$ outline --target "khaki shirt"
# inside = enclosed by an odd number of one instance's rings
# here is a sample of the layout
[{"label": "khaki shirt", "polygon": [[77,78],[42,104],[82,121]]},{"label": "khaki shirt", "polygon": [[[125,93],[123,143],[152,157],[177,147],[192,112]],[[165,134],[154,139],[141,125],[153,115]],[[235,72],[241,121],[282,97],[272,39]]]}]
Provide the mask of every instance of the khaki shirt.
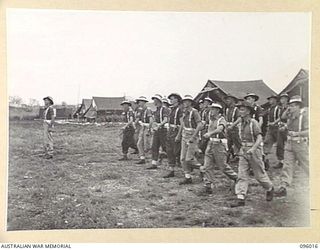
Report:
[{"label": "khaki shirt", "polygon": [[132,108],[130,107],[128,111],[125,111],[122,113],[124,122],[127,123],[130,121],[131,118],[134,122],[134,120],[135,119],[134,116],[135,118],[134,112]]},{"label": "khaki shirt", "polygon": [[225,119],[222,115],[217,116],[219,117],[212,118],[214,117],[210,118],[210,120],[208,130],[208,132],[211,132],[215,130],[221,125],[224,127],[222,132],[218,134],[215,134],[211,137],[213,138],[217,138],[222,139],[226,138],[225,134],[225,130],[227,123]]},{"label": "khaki shirt", "polygon": [[180,125],[180,118],[181,118],[183,114],[181,108],[177,107],[172,107],[170,110],[168,122],[170,123],[168,124],[179,125]]},{"label": "khaki shirt", "polygon": [[230,107],[227,107],[225,113],[226,113],[225,118],[228,123],[232,123],[236,121],[238,119],[239,115],[239,109],[236,107],[228,108]]},{"label": "khaki shirt", "polygon": [[255,119],[249,119],[246,121],[243,119],[241,119],[241,121],[238,125],[239,131],[239,135],[242,142],[253,142],[253,144],[256,140],[258,135],[263,133],[262,132],[261,129],[258,123]]},{"label": "khaki shirt", "polygon": [[160,123],[165,119],[163,118],[168,117],[169,113],[169,109],[163,106],[161,107],[157,107],[156,111],[154,113],[154,118],[156,123]]},{"label": "khaki shirt", "polygon": [[201,118],[198,111],[195,109],[193,107],[191,111],[186,110],[183,115],[182,119],[184,124],[184,127],[189,128],[193,128],[194,130],[197,126],[200,121],[201,123]]},{"label": "khaki shirt", "polygon": [[304,131],[309,129],[308,118],[308,112],[305,110],[301,110],[300,113],[293,115],[292,113],[289,117],[288,115],[287,126],[289,131],[299,132]]},{"label": "khaki shirt", "polygon": [[141,122],[145,123],[149,123],[150,121],[150,117],[152,117],[152,112],[150,108],[147,107],[143,109],[139,108],[137,111],[137,117]]},{"label": "khaki shirt", "polygon": [[275,122],[280,116],[281,109],[279,109],[281,108],[277,105],[274,106],[269,108],[268,113],[268,122]]},{"label": "khaki shirt", "polygon": [[51,117],[56,117],[56,109],[52,107],[54,106],[51,105],[47,107],[46,107],[43,114],[43,119],[46,120],[50,120],[53,118]]}]

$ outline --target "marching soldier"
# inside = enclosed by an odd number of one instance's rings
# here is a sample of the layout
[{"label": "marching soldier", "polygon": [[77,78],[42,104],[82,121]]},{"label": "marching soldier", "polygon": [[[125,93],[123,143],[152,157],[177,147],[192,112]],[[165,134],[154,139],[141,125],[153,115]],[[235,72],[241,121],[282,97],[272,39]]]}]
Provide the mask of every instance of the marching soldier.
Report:
[{"label": "marching soldier", "polygon": [[170,109],[170,105],[169,100],[165,97],[163,98],[162,99],[163,106],[167,108],[168,109]]},{"label": "marching soldier", "polygon": [[[267,98],[269,102],[270,106],[267,112],[267,132],[265,138],[264,144],[265,162],[266,166],[270,166],[270,156],[272,147],[276,142],[277,144],[278,134],[278,120],[280,116],[280,109],[277,102],[278,102],[278,96],[274,95],[271,96]],[[283,152],[280,151],[280,148],[277,147],[277,151],[276,153],[279,163],[282,162],[283,158]]]},{"label": "marching soldier", "polygon": [[287,122],[285,126],[280,129],[287,130],[288,135],[287,140],[285,147],[284,161],[284,165],[282,170],[280,188],[276,192],[276,196],[283,197],[287,195],[287,187],[291,185],[293,180],[294,171],[296,166],[296,162],[298,161],[303,170],[309,175],[309,151],[308,140],[309,132],[308,115],[307,111],[303,109],[302,100],[300,96],[297,95],[292,97],[289,102],[289,107],[288,112],[283,115]]},{"label": "marching soldier", "polygon": [[170,111],[168,119],[167,145],[166,150],[167,148],[168,163],[170,172],[166,175],[165,174],[164,178],[169,178],[174,177],[174,170],[177,164],[181,163],[180,162],[181,142],[175,140],[179,132],[180,120],[182,116],[182,110],[179,106],[180,102],[181,102],[182,98],[179,94],[175,93],[171,93],[168,97],[170,100],[172,105]]},{"label": "marching soldier", "polygon": [[[259,96],[254,93],[249,93],[243,98],[247,101],[252,105],[253,109],[252,117],[257,121],[261,130],[262,136],[263,136],[265,132],[264,119],[264,112],[263,108],[256,103],[259,99]],[[263,149],[262,147],[262,149],[263,160],[265,167],[266,171],[267,170],[270,168],[269,163],[268,161],[265,161],[265,155]],[[262,144],[263,146],[263,141]]]},{"label": "marching soldier", "polygon": [[252,117],[256,120],[257,120],[260,127],[261,128],[262,128],[263,122],[263,109],[256,103],[259,99],[259,96],[254,93],[249,93],[243,98],[251,104],[253,108],[253,112]]},{"label": "marching soldier", "polygon": [[54,102],[53,103],[53,98],[49,96],[43,98],[45,106],[45,110],[43,116],[43,132],[44,138],[43,136],[44,142],[44,149],[45,153],[44,158],[49,159],[53,158],[53,142],[54,144],[52,133],[54,128],[54,124],[56,116],[56,110],[53,106]]},{"label": "marching soldier", "polygon": [[121,129],[123,130],[122,149],[123,157],[118,161],[124,161],[128,160],[128,150],[130,147],[136,151],[138,150],[137,146],[136,145],[134,137],[135,131],[135,127],[134,122],[135,118],[133,108],[132,110],[132,105],[130,101],[125,100],[120,104],[123,108],[123,112],[122,114],[124,118],[124,122],[127,124]]},{"label": "marching soldier", "polygon": [[255,179],[259,182],[266,191],[266,200],[270,202],[273,198],[274,190],[273,185],[268,176],[265,170],[263,161],[262,156],[262,138],[261,129],[257,121],[250,116],[254,111],[252,104],[246,101],[244,101],[238,105],[241,118],[241,120],[238,125],[239,131],[239,135],[241,140],[242,146],[239,153],[240,159],[239,158],[238,178],[235,189],[237,197],[237,201],[233,204],[231,204],[231,207],[237,207],[245,205],[245,196],[246,198],[249,182],[249,173],[250,167],[253,171]]},{"label": "marching soldier", "polygon": [[219,169],[223,171],[230,179],[236,182],[237,178],[237,174],[227,163],[227,148],[226,129],[227,123],[225,119],[222,114],[222,107],[219,103],[214,103],[210,106],[211,110],[209,116],[209,125],[207,133],[203,134],[205,138],[209,139],[209,141],[205,152],[204,167],[205,172],[204,175],[205,188],[205,192],[212,195],[213,189],[213,185],[215,177],[214,169]]},{"label": "marching soldier", "polygon": [[239,136],[238,127],[236,126],[232,126],[237,120],[240,117],[238,107],[236,107],[236,104],[238,100],[235,96],[231,95],[227,95],[225,98],[226,105],[227,107],[225,111],[225,118],[227,123],[227,127],[226,132],[227,130],[228,150],[228,163],[230,159],[230,157],[232,157],[231,159],[235,159],[235,154],[237,154],[241,146],[241,142]]},{"label": "marching soldier", "polygon": [[[167,157],[166,148],[167,147],[163,148],[162,149],[162,145],[160,148],[159,155],[159,164],[161,164],[163,159]],[[168,98],[164,97],[163,99],[162,97],[162,102],[164,107],[168,109],[168,113],[170,113],[170,104]],[[167,122],[164,126],[166,129],[167,132],[168,130],[168,124]]]},{"label": "marching soldier", "polygon": [[277,166],[274,166],[275,169],[279,169],[283,167],[285,144],[287,140],[287,130],[285,129],[280,129],[286,125],[287,121],[286,117],[282,118],[285,113],[287,112],[288,108],[288,103],[290,99],[289,95],[286,93],[284,93],[279,96],[280,101],[279,110],[280,115],[277,121],[276,121],[279,125],[277,140],[277,151],[279,154],[279,162]]},{"label": "marching soldier", "polygon": [[[256,103],[259,98],[259,96],[254,93],[249,93],[244,97],[245,98],[237,101],[241,102],[246,101],[252,106],[253,110],[251,114],[252,118],[256,120],[257,121],[260,128],[262,129],[263,121],[263,109]],[[231,128],[238,126],[241,120],[240,116],[231,126]]]},{"label": "marching soldier", "polygon": [[201,116],[202,111],[203,113],[204,108],[203,104],[203,100],[201,98],[201,101],[200,99],[198,103],[200,116]]},{"label": "marching soldier", "polygon": [[162,96],[158,94],[157,94],[152,97],[152,99],[156,107],[156,111],[154,113],[154,118],[152,124],[152,130],[154,131],[152,145],[152,165],[146,169],[157,169],[158,165],[159,153],[160,145],[165,152],[166,150],[166,142],[167,130],[164,125],[167,123],[169,110],[164,106],[163,105],[162,100]]},{"label": "marching soldier", "polygon": [[182,100],[183,105],[185,110],[183,115],[181,119],[181,125],[177,136],[175,141],[181,141],[181,155],[180,159],[185,175],[185,179],[178,184],[182,185],[187,184],[191,184],[192,180],[191,176],[192,166],[195,160],[195,155],[199,138],[199,131],[202,129],[201,118],[198,111],[194,108],[192,106],[194,103],[193,99],[191,95],[186,95]]},{"label": "marching soldier", "polygon": [[145,158],[145,153],[149,151],[150,150],[151,136],[151,128],[153,120],[152,116],[152,112],[150,108],[145,105],[149,101],[143,96],[140,97],[136,99],[137,104],[138,102],[139,108],[137,113],[136,122],[137,123],[138,123],[140,127],[139,132],[137,146],[139,151],[139,155],[140,159],[137,163],[138,164],[144,164],[146,163]]},{"label": "marching soldier", "polygon": [[204,155],[207,146],[208,140],[208,139],[203,137],[203,136],[207,131],[208,126],[209,122],[209,107],[212,103],[213,102],[211,98],[210,97],[206,97],[203,101],[203,108],[200,113],[201,120],[203,127],[199,134],[200,135],[199,148]]},{"label": "marching soldier", "polygon": [[[134,138],[136,146],[138,144],[139,132],[141,127],[139,123],[136,122],[136,118],[138,117],[141,110],[141,109],[137,104],[134,110],[134,118],[135,116],[134,125],[135,129]],[[139,150],[137,153],[139,154]],[[138,103],[136,102],[135,102],[136,104]]]}]

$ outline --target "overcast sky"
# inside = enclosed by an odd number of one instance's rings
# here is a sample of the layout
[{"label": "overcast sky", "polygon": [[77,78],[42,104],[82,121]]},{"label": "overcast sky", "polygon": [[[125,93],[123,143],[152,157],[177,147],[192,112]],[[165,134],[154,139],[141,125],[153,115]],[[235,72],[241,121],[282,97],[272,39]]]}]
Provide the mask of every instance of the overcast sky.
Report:
[{"label": "overcast sky", "polygon": [[141,95],[149,97],[156,93],[167,95],[171,92],[196,95],[209,79],[224,80],[247,80],[262,79],[276,92],[280,91],[288,84],[301,68],[309,69],[310,17],[309,13],[219,13],[161,12],[123,12],[8,9],[7,14],[7,45],[8,85],[9,95],[17,95],[28,101],[30,97],[41,101],[43,96],[51,95],[58,104],[65,100],[68,104],[75,104],[83,98],[90,98],[94,96],[125,96],[137,97]]}]

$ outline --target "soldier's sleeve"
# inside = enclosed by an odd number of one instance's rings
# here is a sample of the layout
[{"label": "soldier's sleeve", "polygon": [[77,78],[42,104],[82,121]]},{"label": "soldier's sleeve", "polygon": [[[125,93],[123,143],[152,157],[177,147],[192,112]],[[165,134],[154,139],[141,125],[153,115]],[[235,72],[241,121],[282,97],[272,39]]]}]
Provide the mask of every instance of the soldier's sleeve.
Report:
[{"label": "soldier's sleeve", "polygon": [[256,137],[260,134],[262,134],[262,131],[260,127],[258,122],[254,119],[252,119],[251,122],[252,122],[252,126],[254,137]]},{"label": "soldier's sleeve", "polygon": [[196,110],[194,110],[193,113],[194,120],[197,125],[199,122],[201,122],[201,118],[199,112]]},{"label": "soldier's sleeve", "polygon": [[218,126],[222,125],[223,127],[223,129],[225,129],[227,124],[226,119],[223,117],[222,117],[219,122]]}]

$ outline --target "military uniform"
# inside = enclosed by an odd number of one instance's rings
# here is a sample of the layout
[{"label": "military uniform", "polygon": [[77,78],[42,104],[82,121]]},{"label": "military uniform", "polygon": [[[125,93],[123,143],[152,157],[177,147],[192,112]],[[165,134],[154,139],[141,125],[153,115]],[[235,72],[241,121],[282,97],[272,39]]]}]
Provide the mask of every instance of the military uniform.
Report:
[{"label": "military uniform", "polygon": [[45,108],[43,115],[43,140],[45,155],[48,158],[52,158],[53,156],[53,146],[54,142],[52,134],[54,128],[54,124],[51,122],[55,119],[56,115],[56,110],[53,106],[53,101],[52,97],[45,97],[44,100],[47,99],[51,101],[51,105],[46,107]]},{"label": "military uniform", "polygon": [[[203,128],[199,133],[199,137],[200,139],[199,144],[199,148],[202,152],[204,154],[208,143],[208,139],[202,136],[207,132],[208,128],[210,111],[208,106],[202,110],[200,112],[201,121],[203,126]],[[207,97],[203,99],[203,103],[207,103],[210,105],[211,105],[213,101],[210,97]]]},{"label": "military uniform", "polygon": [[[262,147],[260,144],[255,151],[249,154],[248,151],[254,146],[259,135],[261,135],[261,129],[258,123],[255,119],[248,117],[244,117],[246,118],[241,118],[241,122],[238,124],[239,134],[242,144],[242,146],[239,152],[239,157],[238,178],[235,190],[238,200],[243,201],[240,203],[236,203],[239,205],[244,205],[244,200],[248,190],[249,180],[249,173],[251,168],[253,172],[255,179],[261,184],[263,188],[267,190],[267,199],[268,201],[272,200],[273,196],[273,185],[268,176],[265,170],[264,164],[262,158]],[[254,112],[252,107],[248,102],[244,102],[238,106],[241,107],[245,107],[249,109]]]},{"label": "military uniform", "polygon": [[167,148],[168,163],[170,170],[173,171],[176,164],[180,163],[181,142],[179,142],[175,141],[175,139],[178,134],[180,123],[180,119],[182,116],[182,110],[178,106],[176,107],[171,107],[170,113],[168,119],[168,124],[167,141],[167,145],[166,150]]},{"label": "military uniform", "polygon": [[224,117],[220,114],[216,117],[212,117],[209,122],[208,133],[209,133],[215,130],[220,126],[223,126],[223,132],[211,136],[210,138],[205,152],[204,167],[205,172],[204,177],[204,182],[207,187],[211,192],[211,187],[214,182],[215,173],[214,169],[219,169],[223,171],[225,175],[226,175],[231,179],[235,181],[237,180],[237,174],[227,163],[227,141],[226,137],[225,130],[227,123]]},{"label": "military uniform", "polygon": [[285,146],[284,160],[284,164],[281,176],[281,182],[280,186],[284,188],[291,185],[293,178],[294,170],[296,166],[296,162],[298,161],[303,170],[309,175],[309,154],[308,137],[298,136],[290,136],[290,132],[297,132],[306,131],[309,129],[308,118],[308,114],[306,110],[301,109],[300,113],[288,116],[287,126],[288,136],[287,142]]},{"label": "military uniform", "polygon": [[253,110],[252,118],[259,122],[261,116],[262,118],[263,116],[263,108],[260,106],[256,104],[254,104],[253,106],[254,112]]},{"label": "military uniform", "polygon": [[[135,122],[135,129],[134,138],[136,146],[138,144],[139,132],[141,127],[140,124]],[[136,120],[137,116],[138,118],[141,111],[141,108],[140,107],[136,107],[134,111],[134,116]]]},{"label": "military uniform", "polygon": [[200,114],[202,125],[203,123],[203,128],[199,133],[199,148],[202,152],[203,154],[205,153],[208,142],[208,139],[203,137],[203,135],[207,132],[209,123],[209,114],[210,112],[208,108],[201,110],[199,114]]},{"label": "military uniform", "polygon": [[263,117],[263,111],[262,107],[261,107],[257,104],[255,103],[259,100],[259,96],[257,94],[253,93],[248,93],[245,97],[244,95],[244,99],[247,100],[248,97],[250,97],[254,98],[255,102],[253,104],[252,109],[253,107],[252,114],[252,118],[259,122],[261,117]]},{"label": "military uniform", "polygon": [[183,124],[182,125],[182,130],[181,151],[181,155],[180,159],[185,175],[186,178],[189,179],[191,178],[192,164],[195,160],[195,154],[197,150],[197,147],[199,138],[196,136],[193,140],[192,142],[189,142],[196,130],[197,125],[201,122],[201,118],[198,111],[196,109],[192,108],[191,110],[185,110],[182,119]]},{"label": "military uniform", "polygon": [[153,126],[154,130],[152,144],[152,165],[157,165],[158,163],[160,145],[165,152],[166,150],[166,145],[167,129],[164,125],[160,125],[164,120],[164,119],[168,117],[169,111],[169,109],[163,106],[159,107],[157,107],[156,111],[155,111],[153,116],[154,116]]},{"label": "military uniform", "polygon": [[140,126],[139,131],[137,146],[139,151],[139,156],[141,160],[145,160],[145,153],[150,151],[151,147],[151,137],[150,124],[150,119],[152,116],[152,112],[150,108],[148,107],[144,107],[146,108],[142,108],[138,109],[137,117],[139,126]]},{"label": "military uniform", "polygon": [[[278,133],[277,138],[277,153],[279,160],[284,160],[285,142],[286,144],[287,138],[287,130],[285,129],[280,129],[287,124],[287,119],[285,118],[283,118],[284,113],[287,112],[288,108],[288,106],[279,106],[279,115],[280,117]],[[279,166],[282,167],[282,164]]]},{"label": "military uniform", "polygon": [[232,128],[228,128],[230,126],[235,122],[236,122],[239,117],[239,112],[238,107],[234,106],[235,107],[230,107],[226,108],[225,115],[226,122],[227,124],[227,135],[228,145],[229,155],[232,155],[237,154],[241,146],[241,141],[240,141],[238,128],[239,127],[235,126]]},{"label": "military uniform", "polygon": [[[121,146],[122,144],[122,151],[124,158],[126,158],[128,153],[128,149],[131,147],[133,149],[138,150],[134,137],[135,131],[133,124],[129,124],[131,125],[126,126],[123,132],[123,136]],[[135,118],[133,109],[130,107],[129,106],[129,110],[122,113],[124,122],[127,123],[131,121],[134,121]]]},{"label": "military uniform", "polygon": [[[267,156],[271,153],[272,147],[278,140],[278,127],[279,129],[278,123],[274,123],[279,119],[280,115],[280,109],[278,105],[269,108],[268,112],[267,113],[267,123],[268,121],[267,131],[264,142],[264,152]],[[279,161],[283,160],[283,151],[280,150],[282,149],[277,147],[277,149],[276,154]]]}]

